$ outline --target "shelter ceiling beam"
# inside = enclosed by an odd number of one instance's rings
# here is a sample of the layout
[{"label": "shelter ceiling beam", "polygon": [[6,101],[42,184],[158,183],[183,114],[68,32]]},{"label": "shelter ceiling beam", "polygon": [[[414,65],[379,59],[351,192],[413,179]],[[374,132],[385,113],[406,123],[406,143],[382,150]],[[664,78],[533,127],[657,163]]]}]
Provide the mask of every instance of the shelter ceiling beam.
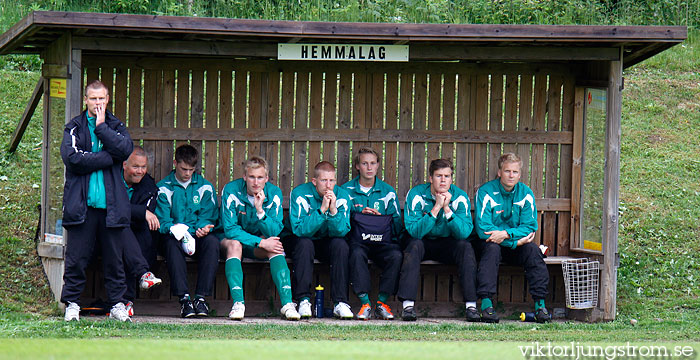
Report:
[{"label": "shelter ceiling beam", "polygon": [[151,40],[147,39],[143,39],[131,41],[125,41],[121,39],[82,37],[73,37],[73,47],[88,51],[101,51],[118,52],[141,53],[150,53],[207,56],[232,56],[255,57],[277,57],[277,45],[272,43],[219,42],[197,41]]},{"label": "shelter ceiling beam", "polygon": [[224,141],[248,141],[252,139],[259,141],[334,141],[341,138],[345,141],[376,142],[447,142],[484,144],[485,143],[524,143],[547,144],[573,144],[573,132],[567,131],[504,131],[472,130],[419,130],[409,129],[405,130],[389,129],[307,129],[300,131],[293,129],[182,129],[145,127],[128,129],[133,138],[145,140],[187,140]]},{"label": "shelter ceiling beam", "polygon": [[[615,48],[552,47],[510,46],[506,47],[480,46],[446,45],[439,46],[419,44],[410,44],[409,55],[409,60],[501,60],[524,61],[582,61],[591,60],[610,61],[619,60],[619,51]],[[73,47],[88,51],[128,52],[135,53],[217,56],[240,56],[258,58],[277,58],[277,43],[222,42],[159,40],[142,39],[130,41],[119,39],[87,37],[73,37]],[[291,38],[289,43],[298,42],[302,38]],[[404,44],[408,41],[399,41]]]}]

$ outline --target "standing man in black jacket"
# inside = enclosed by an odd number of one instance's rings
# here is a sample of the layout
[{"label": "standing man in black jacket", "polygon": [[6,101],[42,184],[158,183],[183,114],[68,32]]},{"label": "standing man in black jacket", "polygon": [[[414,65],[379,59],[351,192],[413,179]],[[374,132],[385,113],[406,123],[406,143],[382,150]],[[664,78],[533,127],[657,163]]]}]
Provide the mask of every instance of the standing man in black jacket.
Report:
[{"label": "standing man in black jacket", "polygon": [[143,148],[135,145],[133,151],[127,160],[123,162],[123,176],[131,206],[131,230],[134,236],[125,238],[124,260],[127,280],[127,288],[125,296],[126,306],[129,316],[133,316],[133,302],[135,298],[137,281],[141,289],[145,290],[161,283],[161,279],[157,278],[150,270],[155,266],[157,246],[156,242],[159,237],[158,232],[160,225],[158,219],[154,213],[157,201],[158,189],[153,178],[147,172],[147,165],[148,161],[147,154]]},{"label": "standing man in black jacket", "polygon": [[84,99],[87,109],[73,119],[66,125],[60,151],[65,167],[65,178],[63,204],[63,225],[66,229],[67,241],[65,251],[64,285],[62,290],[61,301],[66,304],[65,321],[78,320],[80,311],[79,298],[86,281],[85,271],[97,241],[100,243],[107,300],[111,308],[109,317],[121,321],[131,321],[123,301],[126,286],[122,256],[124,251],[121,239],[129,233],[131,210],[122,174],[122,164],[129,156],[133,148],[133,142],[123,123],[105,108],[109,100],[108,89],[101,81],[94,81],[85,88]]}]

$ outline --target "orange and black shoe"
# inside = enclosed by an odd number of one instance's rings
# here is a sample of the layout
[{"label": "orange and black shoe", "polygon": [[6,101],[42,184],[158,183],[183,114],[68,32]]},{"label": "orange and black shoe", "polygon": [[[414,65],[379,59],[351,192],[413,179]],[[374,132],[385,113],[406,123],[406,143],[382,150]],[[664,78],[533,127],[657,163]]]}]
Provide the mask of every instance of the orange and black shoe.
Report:
[{"label": "orange and black shoe", "polygon": [[394,315],[392,312],[391,308],[386,304],[380,301],[377,301],[377,308],[375,312],[375,318],[382,320],[392,320],[394,319]]},{"label": "orange and black shoe", "polygon": [[356,316],[357,319],[366,321],[370,319],[372,310],[370,304],[363,304]]}]

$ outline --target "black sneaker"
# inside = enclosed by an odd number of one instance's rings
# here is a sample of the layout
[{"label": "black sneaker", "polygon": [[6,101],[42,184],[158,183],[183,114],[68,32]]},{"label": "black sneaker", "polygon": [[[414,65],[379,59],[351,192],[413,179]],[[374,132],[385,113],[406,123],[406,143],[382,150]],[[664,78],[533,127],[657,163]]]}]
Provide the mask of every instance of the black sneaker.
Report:
[{"label": "black sneaker", "polygon": [[551,314],[547,311],[547,309],[543,307],[538,310],[535,314],[535,318],[536,322],[541,323],[545,323],[550,322],[552,318]]},{"label": "black sneaker", "polygon": [[404,308],[402,312],[402,320],[405,321],[415,321],[417,320],[417,316],[416,314],[413,306],[409,306],[405,308]]},{"label": "black sneaker", "polygon": [[193,303],[187,298],[183,299],[180,299],[181,309],[181,317],[183,318],[187,318],[192,317],[196,315],[195,310],[193,306]]},{"label": "black sneaker", "polygon": [[474,307],[470,307],[466,309],[466,320],[469,322],[480,322],[481,318],[476,308]]},{"label": "black sneaker", "polygon": [[205,317],[209,316],[209,307],[205,299],[203,298],[198,298],[193,302],[193,306],[197,316]]},{"label": "black sneaker", "polygon": [[498,323],[500,319],[499,318],[493,307],[489,307],[481,311],[481,320],[482,322],[491,323]]}]

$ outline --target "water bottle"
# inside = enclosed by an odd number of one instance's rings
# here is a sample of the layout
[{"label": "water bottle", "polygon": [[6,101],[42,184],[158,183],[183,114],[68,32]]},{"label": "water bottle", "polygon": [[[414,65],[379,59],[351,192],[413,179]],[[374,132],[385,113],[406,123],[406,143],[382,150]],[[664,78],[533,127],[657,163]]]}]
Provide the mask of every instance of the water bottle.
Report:
[{"label": "water bottle", "polygon": [[520,320],[523,322],[534,322],[536,321],[535,314],[534,312],[522,312],[520,316]]},{"label": "water bottle", "polygon": [[319,285],[314,289],[316,290],[315,301],[315,309],[316,317],[319,318],[323,318],[324,316],[324,288],[320,285]]}]

